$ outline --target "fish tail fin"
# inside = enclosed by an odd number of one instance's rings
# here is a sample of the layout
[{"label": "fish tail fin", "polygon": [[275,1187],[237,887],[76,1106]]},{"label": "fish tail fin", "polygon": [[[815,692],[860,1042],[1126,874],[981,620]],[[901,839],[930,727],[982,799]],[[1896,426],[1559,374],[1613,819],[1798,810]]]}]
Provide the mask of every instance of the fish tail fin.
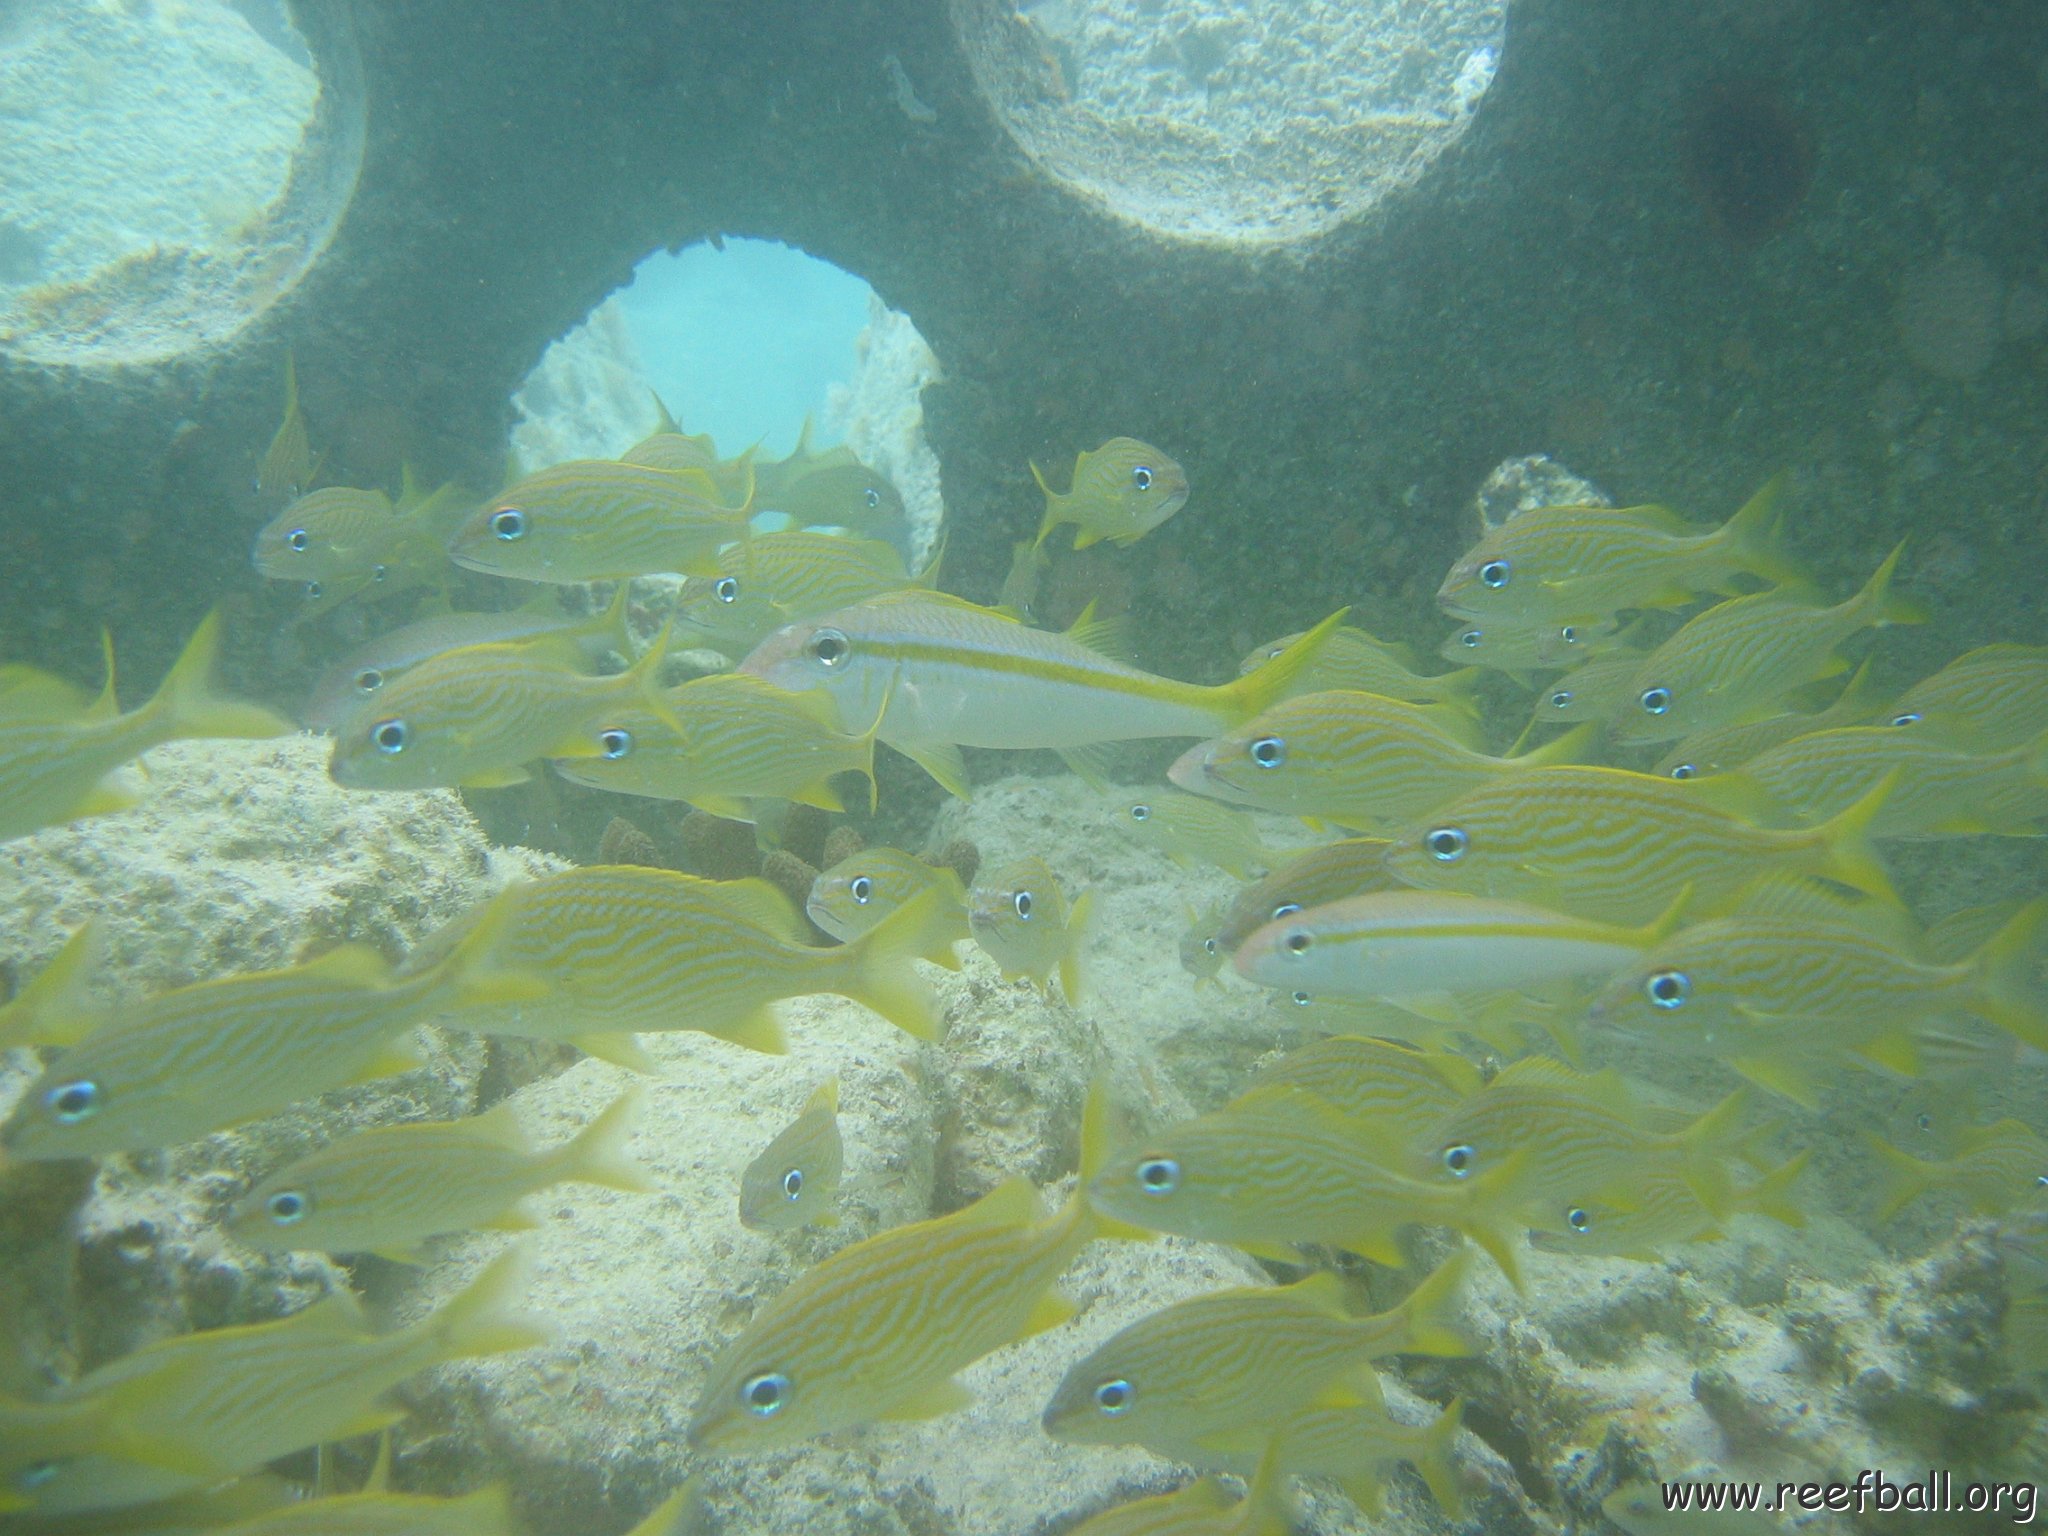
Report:
[{"label": "fish tail fin", "polygon": [[1982,945],[1970,962],[1979,981],[1978,1007],[1986,1016],[2026,1044],[2048,1051],[2048,1008],[2034,982],[2034,971],[2044,951],[2044,931],[2048,931],[2048,896],[2028,902]]},{"label": "fish tail fin", "polygon": [[1426,677],[1424,681],[1430,684],[1438,702],[1477,716],[1479,711],[1478,686],[1485,669],[1469,666]]},{"label": "fish tail fin", "polygon": [[1103,1239],[1150,1242],[1158,1234],[1102,1214],[1088,1200],[1088,1187],[1106,1166],[1119,1138],[1107,1079],[1099,1070],[1090,1082],[1083,1105],[1076,1186],[1070,1202],[1070,1211],[1082,1227],[1082,1240]]},{"label": "fish tail fin", "polygon": [[1930,613],[1922,603],[1894,594],[1891,590],[1893,578],[1908,541],[1902,540],[1891,551],[1854,600],[1858,614],[1869,624],[1875,626],[1925,623]]},{"label": "fish tail fin", "polygon": [[1454,1398],[1423,1432],[1409,1460],[1447,1517],[1455,1523],[1463,1517],[1463,1495],[1451,1456],[1451,1449],[1462,1423],[1464,1397]]},{"label": "fish tail fin", "polygon": [[1264,663],[1218,690],[1228,699],[1230,728],[1253,718],[1280,700],[1290,687],[1320,655],[1350,610],[1346,608],[1337,610]]},{"label": "fish tail fin", "polygon": [[621,684],[637,693],[641,702],[668,728],[687,740],[689,733],[669,702],[662,687],[662,678],[672,639],[674,624],[672,620],[665,624],[651,645],[621,676]]},{"label": "fish tail fin", "polygon": [[1727,560],[1739,569],[1775,585],[1802,580],[1802,574],[1781,548],[1782,521],[1776,504],[1789,479],[1789,471],[1782,470],[1772,476],[1720,530]]},{"label": "fish tail fin", "polygon": [[650,1193],[656,1187],[629,1151],[630,1139],[646,1101],[645,1089],[636,1085],[623,1093],[553,1157],[562,1177],[628,1193]]},{"label": "fish tail fin", "polygon": [[1820,874],[1870,896],[1898,905],[1899,901],[1885,865],[1870,840],[1870,828],[1899,781],[1902,770],[1894,769],[1865,795],[1831,819],[1812,830],[1821,854]]},{"label": "fish tail fin", "polygon": [[833,952],[848,969],[844,982],[845,994],[876,1012],[916,1039],[937,1042],[945,1032],[934,995],[916,971],[912,961],[920,959],[957,969],[940,891],[933,889],[921,893],[856,941]]},{"label": "fish tail fin", "polygon": [[90,982],[103,964],[106,947],[105,921],[96,915],[75,930],[39,974],[0,1010],[0,1049],[34,1045],[69,1045],[87,1033],[96,1022],[89,992]]},{"label": "fish tail fin", "polygon": [[621,657],[632,655],[630,580],[621,580],[617,584],[613,597],[596,623],[593,633],[606,639]]},{"label": "fish tail fin", "polygon": [[1046,499],[1046,507],[1040,527],[1032,546],[1034,552],[1041,548],[1052,531],[1064,521],[1062,509],[1067,499],[1054,491],[1035,462],[1029,462],[1028,467],[1035,482]]},{"label": "fish tail fin", "polygon": [[1538,748],[1505,760],[1522,767],[1540,767],[1595,762],[1600,739],[1605,730],[1605,722],[1588,719]]},{"label": "fish tail fin", "polygon": [[1812,1148],[1793,1157],[1742,1193],[1741,1202],[1742,1208],[1767,1217],[1793,1229],[1802,1229],[1806,1223],[1806,1211],[1792,1196],[1792,1190],[1812,1159]]},{"label": "fish tail fin", "polygon": [[1467,1357],[1474,1352],[1471,1342],[1457,1325],[1463,1289],[1471,1268],[1470,1249],[1456,1249],[1426,1277],[1399,1304],[1405,1336],[1400,1352],[1447,1358]]},{"label": "fish tail fin", "polygon": [[516,1305],[526,1289],[531,1263],[531,1253],[523,1246],[514,1246],[495,1259],[461,1292],[416,1326],[422,1333],[435,1363],[517,1351],[549,1342],[553,1335],[535,1319],[518,1311]]},{"label": "fish tail fin", "polygon": [[1070,1007],[1078,1006],[1082,996],[1083,978],[1082,951],[1088,937],[1094,906],[1092,891],[1085,891],[1070,905],[1065,946],[1058,962],[1058,972],[1063,993]]},{"label": "fish tail fin", "polygon": [[143,708],[149,715],[152,735],[158,740],[193,739],[264,739],[290,734],[296,727],[262,706],[226,699],[215,692],[214,673],[219,654],[222,624],[220,610],[215,610],[199,625],[156,694]]},{"label": "fish tail fin", "polygon": [[1884,1166],[1883,1202],[1878,1213],[1878,1221],[1889,1221],[1908,1205],[1940,1184],[1942,1170],[1937,1166],[1913,1157],[1872,1133],[1864,1132],[1864,1143],[1879,1159]]}]

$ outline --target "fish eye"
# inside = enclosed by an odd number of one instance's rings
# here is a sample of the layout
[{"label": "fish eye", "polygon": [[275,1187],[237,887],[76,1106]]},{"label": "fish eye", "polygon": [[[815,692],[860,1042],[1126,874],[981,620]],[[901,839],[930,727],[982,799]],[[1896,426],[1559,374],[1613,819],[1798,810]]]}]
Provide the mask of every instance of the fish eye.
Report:
[{"label": "fish eye", "polygon": [[1151,808],[1143,803],[1131,806],[1129,813],[1132,820],[1139,822],[1146,822],[1151,817]]},{"label": "fish eye", "polygon": [[1141,492],[1149,490],[1153,483],[1154,478],[1152,470],[1144,465],[1137,465],[1132,472],[1132,477],[1135,488]]},{"label": "fish eye", "polygon": [[376,723],[371,729],[370,738],[377,751],[385,755],[394,756],[404,752],[409,740],[409,728],[403,719],[389,719]]},{"label": "fish eye", "polygon": [[1900,713],[1890,720],[1889,724],[1895,727],[1901,727],[1917,723],[1922,719],[1922,715],[1916,711]]},{"label": "fish eye", "polygon": [[1435,861],[1447,863],[1455,862],[1466,852],[1469,842],[1467,834],[1457,827],[1443,827],[1428,831],[1423,838],[1424,846]]},{"label": "fish eye", "polygon": [[717,600],[725,604],[731,604],[737,601],[740,589],[736,578],[729,576],[719,578],[715,583],[712,590]]},{"label": "fish eye", "polygon": [[1312,1000],[1311,994],[1303,990],[1296,990],[1290,994],[1290,1000],[1297,1006],[1307,1006]]},{"label": "fish eye", "polygon": [[294,552],[306,552],[310,546],[310,537],[308,531],[303,528],[294,528],[286,536],[284,541],[288,549]]},{"label": "fish eye", "polygon": [[97,1084],[89,1080],[77,1080],[56,1086],[45,1093],[43,1101],[57,1123],[67,1126],[76,1125],[92,1117],[101,1108],[101,1094]]},{"label": "fish eye", "polygon": [[799,1198],[803,1190],[805,1181],[801,1168],[791,1168],[783,1176],[780,1182],[780,1186],[786,1198],[793,1201]]},{"label": "fish eye", "polygon": [[1457,638],[1459,643],[1468,648],[1477,648],[1482,642],[1483,634],[1480,629],[1475,628],[1462,632]]},{"label": "fish eye", "polygon": [[324,589],[322,584],[316,580],[306,583],[303,592],[304,597],[309,601],[317,600],[323,595]]},{"label": "fish eye", "polygon": [[842,631],[831,628],[822,628],[813,635],[809,648],[812,657],[822,666],[828,669],[839,667],[846,659],[851,649],[849,639]]},{"label": "fish eye", "polygon": [[373,582],[380,583],[388,579],[389,567],[382,563],[372,566],[372,576]]},{"label": "fish eye", "polygon": [[784,1407],[789,1397],[791,1384],[787,1375],[775,1370],[753,1375],[743,1382],[740,1389],[740,1402],[747,1412],[758,1418],[772,1417]]},{"label": "fish eye", "polygon": [[1660,685],[1644,690],[1639,699],[1640,705],[1646,712],[1654,716],[1660,716],[1668,712],[1673,702],[1673,695],[1669,688]]},{"label": "fish eye", "polygon": [[1176,1160],[1155,1156],[1137,1164],[1136,1173],[1140,1189],[1148,1195],[1164,1195],[1173,1193],[1180,1186],[1181,1168]]},{"label": "fish eye", "polygon": [[489,520],[489,526],[495,537],[502,541],[511,542],[520,539],[527,531],[527,518],[520,509],[507,507],[495,512]]},{"label": "fish eye", "polygon": [[1932,1118],[1925,1111],[1916,1116],[1915,1124],[1918,1129],[1924,1132],[1932,1129]]},{"label": "fish eye", "polygon": [[358,691],[366,694],[374,692],[382,686],[385,680],[384,674],[376,668],[366,668],[355,675],[354,684]]},{"label": "fish eye", "polygon": [[310,1211],[310,1201],[302,1192],[286,1190],[272,1195],[265,1203],[265,1208],[274,1223],[281,1226],[294,1224],[302,1220]]},{"label": "fish eye", "polygon": [[1202,947],[1205,953],[1212,955],[1219,953],[1219,947],[1217,941],[1213,936],[1202,940]]},{"label": "fish eye", "polygon": [[1268,736],[1257,739],[1250,744],[1249,756],[1258,767],[1270,769],[1284,764],[1286,757],[1286,747],[1283,738]]},{"label": "fish eye", "polygon": [[1114,1378],[1098,1384],[1093,1393],[1095,1404],[1100,1412],[1108,1416],[1119,1416],[1129,1411],[1134,1401],[1134,1390],[1126,1379]]},{"label": "fish eye", "polygon": [[1478,573],[1480,581],[1489,588],[1500,589],[1508,585],[1511,573],[1511,566],[1509,560],[1497,559],[1488,562],[1480,567]]},{"label": "fish eye", "polygon": [[614,727],[602,730],[598,737],[602,756],[608,760],[619,760],[629,755],[633,747],[633,736],[629,730]]},{"label": "fish eye", "polygon": [[1469,1144],[1459,1143],[1444,1148],[1440,1155],[1443,1166],[1453,1177],[1461,1179],[1470,1176],[1476,1157],[1476,1150]]},{"label": "fish eye", "polygon": [[1578,628],[1573,625],[1565,625],[1559,629],[1559,638],[1566,644],[1576,644],[1579,640]]},{"label": "fish eye", "polygon": [[1574,1207],[1566,1212],[1566,1223],[1573,1232],[1583,1234],[1590,1230],[1592,1221],[1589,1213],[1583,1207]]},{"label": "fish eye", "polygon": [[876,509],[880,507],[882,499],[879,490],[873,487],[868,487],[864,493],[864,499],[869,509]]},{"label": "fish eye", "polygon": [[1289,932],[1283,940],[1283,945],[1288,955],[1297,956],[1304,954],[1312,947],[1313,939],[1311,933],[1305,929],[1296,929]]},{"label": "fish eye", "polygon": [[1697,776],[1697,766],[1687,761],[1673,765],[1668,774],[1672,779],[1682,781],[1691,780]]},{"label": "fish eye", "polygon": [[1573,698],[1573,693],[1569,690],[1560,689],[1551,694],[1548,701],[1552,708],[1561,710],[1569,706]]},{"label": "fish eye", "polygon": [[1652,1005],[1660,1009],[1670,1010],[1682,1007],[1689,997],[1691,986],[1689,977],[1682,971],[1666,970],[1652,974],[1645,983],[1645,994]]},{"label": "fish eye", "polygon": [[1029,891],[1020,890],[1013,895],[1012,902],[1013,909],[1019,919],[1028,921],[1032,917],[1033,899]]},{"label": "fish eye", "polygon": [[1303,909],[1300,903],[1289,902],[1276,905],[1272,910],[1269,920],[1276,921],[1299,912]]},{"label": "fish eye", "polygon": [[849,892],[856,903],[866,905],[872,897],[873,883],[870,877],[863,875],[854,878],[849,887]]}]

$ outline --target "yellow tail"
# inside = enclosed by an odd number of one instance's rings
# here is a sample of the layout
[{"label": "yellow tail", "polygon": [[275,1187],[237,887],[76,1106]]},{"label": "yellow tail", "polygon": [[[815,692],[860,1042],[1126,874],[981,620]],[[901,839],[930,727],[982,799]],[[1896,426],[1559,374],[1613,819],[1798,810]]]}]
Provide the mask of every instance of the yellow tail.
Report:
[{"label": "yellow tail", "polygon": [[1879,1221],[1889,1221],[1906,1206],[1940,1184],[1941,1171],[1938,1167],[1910,1156],[1874,1134],[1865,1132],[1865,1143],[1884,1165],[1885,1181],[1884,1199],[1878,1214]]},{"label": "yellow tail", "polygon": [[1777,513],[1777,501],[1789,478],[1788,471],[1779,471],[1722,527],[1719,537],[1726,559],[1740,570],[1776,585],[1805,580],[1804,575],[1785,555],[1779,543],[1781,521]]},{"label": "yellow tail", "polygon": [[147,726],[150,739],[157,742],[184,739],[264,739],[290,734],[296,729],[290,722],[259,706],[223,698],[214,692],[213,676],[219,653],[222,621],[217,609],[200,624],[154,697],[137,712]]},{"label": "yellow tail", "polygon": [[1262,665],[1217,689],[1226,704],[1226,728],[1233,728],[1253,718],[1285,697],[1291,685],[1321,653],[1350,610],[1338,609]]},{"label": "yellow tail", "polygon": [[1035,482],[1046,498],[1046,509],[1037,535],[1031,547],[1035,551],[1041,547],[1051,532],[1066,520],[1061,510],[1068,498],[1055,492],[1048,483],[1036,464],[1032,462],[1028,466]]},{"label": "yellow tail", "polygon": [[945,1025],[933,993],[916,971],[913,960],[920,959],[955,970],[960,965],[950,946],[957,925],[940,889],[932,888],[919,894],[856,941],[831,952],[843,968],[842,993],[868,1007],[915,1038],[935,1042],[943,1037]]},{"label": "yellow tail", "polygon": [[2048,937],[2048,896],[2027,903],[1981,946],[1970,962],[1979,980],[1975,1009],[2026,1044],[2048,1051],[2048,1000],[2044,1000],[2034,982],[2034,971],[2044,951],[2044,937]]},{"label": "yellow tail", "polygon": [[552,1334],[534,1318],[516,1312],[516,1303],[526,1287],[531,1255],[523,1248],[514,1246],[494,1260],[464,1290],[414,1327],[415,1337],[427,1347],[432,1364],[526,1349],[550,1342]]},{"label": "yellow tail", "polygon": [[1829,821],[1813,829],[1811,834],[1820,852],[1820,867],[1816,872],[1873,897],[1896,905],[1901,904],[1882,860],[1870,842],[1870,828],[1899,781],[1901,770],[1895,769],[1868,793]]},{"label": "yellow tail", "polygon": [[636,1086],[624,1092],[573,1139],[551,1156],[562,1178],[630,1193],[648,1193],[656,1189],[644,1170],[630,1154],[630,1140],[646,1101],[645,1089]]}]

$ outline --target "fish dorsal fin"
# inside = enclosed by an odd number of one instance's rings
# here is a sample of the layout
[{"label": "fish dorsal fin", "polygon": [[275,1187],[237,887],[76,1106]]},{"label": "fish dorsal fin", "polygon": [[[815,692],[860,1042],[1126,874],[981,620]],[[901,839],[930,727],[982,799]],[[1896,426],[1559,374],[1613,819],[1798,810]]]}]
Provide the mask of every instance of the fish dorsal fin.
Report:
[{"label": "fish dorsal fin", "polygon": [[793,943],[801,942],[808,932],[807,926],[783,892],[770,882],[756,876],[740,880],[704,882],[716,899],[726,906],[728,911],[786,941]]},{"label": "fish dorsal fin", "polygon": [[1696,525],[1689,522],[1672,509],[1661,504],[1644,504],[1622,508],[1602,509],[1619,518],[1624,517],[1650,528],[1679,537],[1703,536],[1717,531],[1714,527]]},{"label": "fish dorsal fin", "polygon": [[814,1112],[836,1114],[839,1107],[839,1079],[835,1076],[821,1083],[810,1095],[802,1111],[803,1116]]},{"label": "fish dorsal fin", "polygon": [[1130,626],[1128,615],[1097,617],[1098,600],[1092,598],[1080,615],[1064,633],[1066,638],[1083,647],[1114,660],[1129,662]]},{"label": "fish dorsal fin", "polygon": [[944,1219],[963,1225],[998,1227],[1028,1226],[1043,1221],[1046,1213],[1035,1186],[1021,1175],[1012,1175],[977,1201]]},{"label": "fish dorsal fin", "polygon": [[1351,1288],[1339,1274],[1331,1270],[1318,1270],[1299,1281],[1281,1289],[1291,1302],[1332,1317],[1348,1319],[1355,1315]]},{"label": "fish dorsal fin", "polygon": [[481,1114],[472,1117],[464,1123],[465,1134],[480,1143],[522,1153],[531,1152],[531,1141],[517,1117],[514,1101],[506,1098]]},{"label": "fish dorsal fin", "polygon": [[315,975],[334,983],[370,987],[390,983],[394,970],[378,951],[363,943],[344,943],[296,967],[304,974]]},{"label": "fish dorsal fin", "polygon": [[104,681],[102,690],[86,711],[86,718],[95,721],[107,721],[118,718],[119,712],[116,690],[116,672],[114,646],[111,631],[102,627],[101,642],[103,659]]},{"label": "fish dorsal fin", "polygon": [[648,393],[657,415],[656,434],[672,435],[681,435],[681,429],[658,393],[650,387]]}]

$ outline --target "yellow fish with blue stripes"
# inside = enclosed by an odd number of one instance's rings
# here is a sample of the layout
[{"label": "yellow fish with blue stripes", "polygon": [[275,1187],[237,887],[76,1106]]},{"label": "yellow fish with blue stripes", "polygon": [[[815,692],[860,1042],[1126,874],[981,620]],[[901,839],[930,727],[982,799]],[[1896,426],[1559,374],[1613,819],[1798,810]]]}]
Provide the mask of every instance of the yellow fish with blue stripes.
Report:
[{"label": "yellow fish with blue stripes", "polygon": [[1075,550],[1083,549],[1105,539],[1125,548],[1173,516],[1186,502],[1190,488],[1183,468],[1163,451],[1130,437],[1116,437],[1077,457],[1068,493],[1056,493],[1034,462],[1029,468],[1047,503],[1035,544],[1042,546],[1055,527],[1070,524],[1076,527]]},{"label": "yellow fish with blue stripes", "polygon": [[830,1226],[838,1221],[831,1204],[843,1171],[843,1144],[838,1122],[838,1083],[836,1077],[818,1086],[794,1122],[779,1132],[743,1172],[739,1197],[740,1224],[754,1230],[787,1231],[811,1224]]},{"label": "yellow fish with blue stripes", "polygon": [[658,573],[715,574],[718,553],[725,545],[747,538],[753,509],[751,477],[738,504],[726,504],[715,477],[703,470],[665,470],[607,460],[579,460],[558,464],[528,475],[478,507],[454,531],[447,549],[456,564],[492,575],[559,584],[619,579]]}]

